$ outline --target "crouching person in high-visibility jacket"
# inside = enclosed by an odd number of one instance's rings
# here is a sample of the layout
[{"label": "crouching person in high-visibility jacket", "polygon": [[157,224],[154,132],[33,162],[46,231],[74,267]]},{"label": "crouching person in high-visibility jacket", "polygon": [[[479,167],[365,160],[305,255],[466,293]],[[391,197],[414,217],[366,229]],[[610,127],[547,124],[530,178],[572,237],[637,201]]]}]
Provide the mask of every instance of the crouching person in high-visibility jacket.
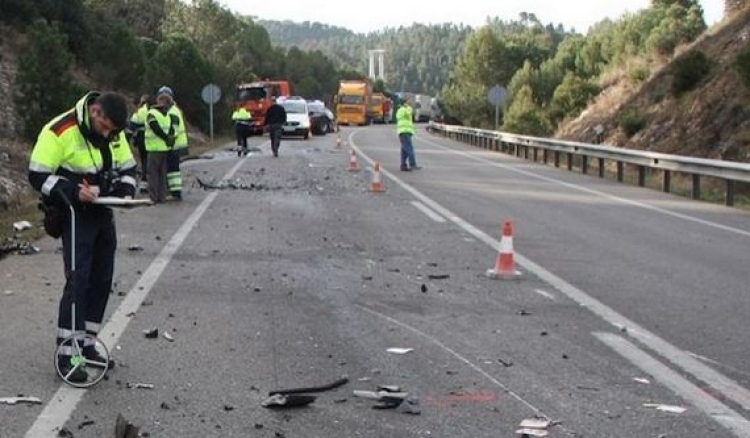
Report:
[{"label": "crouching person in high-visibility jacket", "polygon": [[[84,331],[96,335],[100,328],[112,286],[116,240],[114,216],[111,208],[93,203],[99,196],[134,197],[136,190],[136,163],[124,133],[128,118],[127,102],[120,94],[91,92],[80,99],[73,108],[54,118],[42,128],[30,157],[29,180],[34,189],[42,193],[42,200],[48,211],[56,210],[61,236],[50,233],[54,237],[62,237],[63,255],[66,278],[66,284],[59,306],[57,345],[76,331]],[[62,347],[58,358],[60,371],[72,382],[85,382],[89,376],[80,368],[73,368],[71,361],[73,345]],[[107,361],[96,351],[92,338],[84,338],[83,354],[90,361],[103,363]],[[71,226],[68,201],[75,210],[75,237]],[[75,270],[71,264],[71,250],[75,243]],[[76,304],[75,322],[72,321],[72,300],[74,296]]]}]

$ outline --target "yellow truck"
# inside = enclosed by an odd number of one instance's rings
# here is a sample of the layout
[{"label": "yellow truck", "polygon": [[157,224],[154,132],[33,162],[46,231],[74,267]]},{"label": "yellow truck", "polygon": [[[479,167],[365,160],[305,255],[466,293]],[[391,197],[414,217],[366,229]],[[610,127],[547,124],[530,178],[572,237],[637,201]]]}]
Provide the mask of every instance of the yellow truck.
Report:
[{"label": "yellow truck", "polygon": [[383,93],[377,92],[372,94],[370,101],[370,112],[371,120],[375,123],[387,123],[389,119],[389,112],[390,106],[389,104],[390,100]]},{"label": "yellow truck", "polygon": [[340,82],[335,104],[337,123],[340,125],[357,125],[362,126],[371,124],[372,119],[370,109],[370,102],[372,93],[372,89],[369,82],[362,80],[342,80]]}]

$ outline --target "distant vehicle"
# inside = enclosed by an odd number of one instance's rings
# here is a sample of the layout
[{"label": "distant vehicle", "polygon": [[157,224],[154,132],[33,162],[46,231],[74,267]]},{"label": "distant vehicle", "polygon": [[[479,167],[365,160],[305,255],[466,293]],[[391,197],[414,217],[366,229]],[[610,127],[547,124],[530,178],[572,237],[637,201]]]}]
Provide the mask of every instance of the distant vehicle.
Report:
[{"label": "distant vehicle", "polygon": [[264,125],[266,112],[273,102],[273,99],[290,95],[290,85],[288,81],[280,80],[271,81],[267,80],[255,82],[239,84],[236,89],[235,104],[235,108],[243,107],[251,113],[252,119],[251,130],[253,134],[262,134]]},{"label": "distant vehicle", "polygon": [[277,101],[286,110],[287,120],[283,127],[283,135],[288,135],[301,136],[306,140],[310,137],[311,125],[308,104],[304,98],[297,96],[279,98]]},{"label": "distant vehicle", "polygon": [[370,101],[369,110],[372,122],[377,123],[387,123],[389,120],[390,112],[392,104],[389,98],[382,93],[372,93]]},{"label": "distant vehicle", "polygon": [[427,122],[431,119],[432,115],[431,98],[425,95],[416,94],[414,97],[413,109],[414,121],[418,123],[422,123]]},{"label": "distant vehicle", "polygon": [[325,105],[322,101],[315,100],[313,101],[308,101],[308,106],[311,124],[311,131],[317,135],[324,135],[327,133],[335,132],[335,118],[333,114]]},{"label": "distant vehicle", "polygon": [[335,102],[336,116],[338,124],[357,125],[362,126],[371,124],[371,120],[369,104],[372,91],[371,85],[368,81],[360,80],[341,80]]}]

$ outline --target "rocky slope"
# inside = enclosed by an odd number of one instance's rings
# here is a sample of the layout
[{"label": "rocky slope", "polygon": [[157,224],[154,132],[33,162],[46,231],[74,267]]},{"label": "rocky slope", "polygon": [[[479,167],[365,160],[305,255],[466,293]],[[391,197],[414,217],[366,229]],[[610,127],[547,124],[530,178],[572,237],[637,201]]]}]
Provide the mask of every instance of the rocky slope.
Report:
[{"label": "rocky slope", "polygon": [[[559,130],[557,137],[584,142],[595,142],[595,126],[603,126],[603,143],[630,148],[676,154],[745,162],[750,162],[750,91],[742,82],[734,63],[738,54],[750,47],[750,9],[712,27],[700,38],[688,47],[680,48],[680,54],[694,49],[702,52],[710,59],[711,69],[694,89],[678,97],[671,96],[670,89],[674,78],[670,63],[657,68],[646,81],[637,86],[623,73],[621,77],[611,79],[610,83],[585,112]],[[641,114],[646,126],[628,139],[618,121],[627,113]]]}]

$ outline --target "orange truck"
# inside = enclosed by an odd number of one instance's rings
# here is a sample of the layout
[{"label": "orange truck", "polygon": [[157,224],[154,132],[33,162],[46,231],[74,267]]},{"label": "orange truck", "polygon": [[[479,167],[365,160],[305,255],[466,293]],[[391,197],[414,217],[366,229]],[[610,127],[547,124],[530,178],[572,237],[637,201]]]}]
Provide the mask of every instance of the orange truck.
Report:
[{"label": "orange truck", "polygon": [[267,110],[273,103],[274,99],[279,97],[290,96],[291,91],[289,82],[284,80],[265,80],[255,82],[239,84],[236,89],[235,104],[235,108],[243,107],[251,113],[252,119],[251,131],[255,134],[262,134]]},{"label": "orange truck", "polygon": [[338,92],[336,96],[335,104],[337,123],[340,125],[355,125],[362,126],[371,124],[370,102],[372,91],[371,85],[368,81],[360,80],[340,80]]}]

